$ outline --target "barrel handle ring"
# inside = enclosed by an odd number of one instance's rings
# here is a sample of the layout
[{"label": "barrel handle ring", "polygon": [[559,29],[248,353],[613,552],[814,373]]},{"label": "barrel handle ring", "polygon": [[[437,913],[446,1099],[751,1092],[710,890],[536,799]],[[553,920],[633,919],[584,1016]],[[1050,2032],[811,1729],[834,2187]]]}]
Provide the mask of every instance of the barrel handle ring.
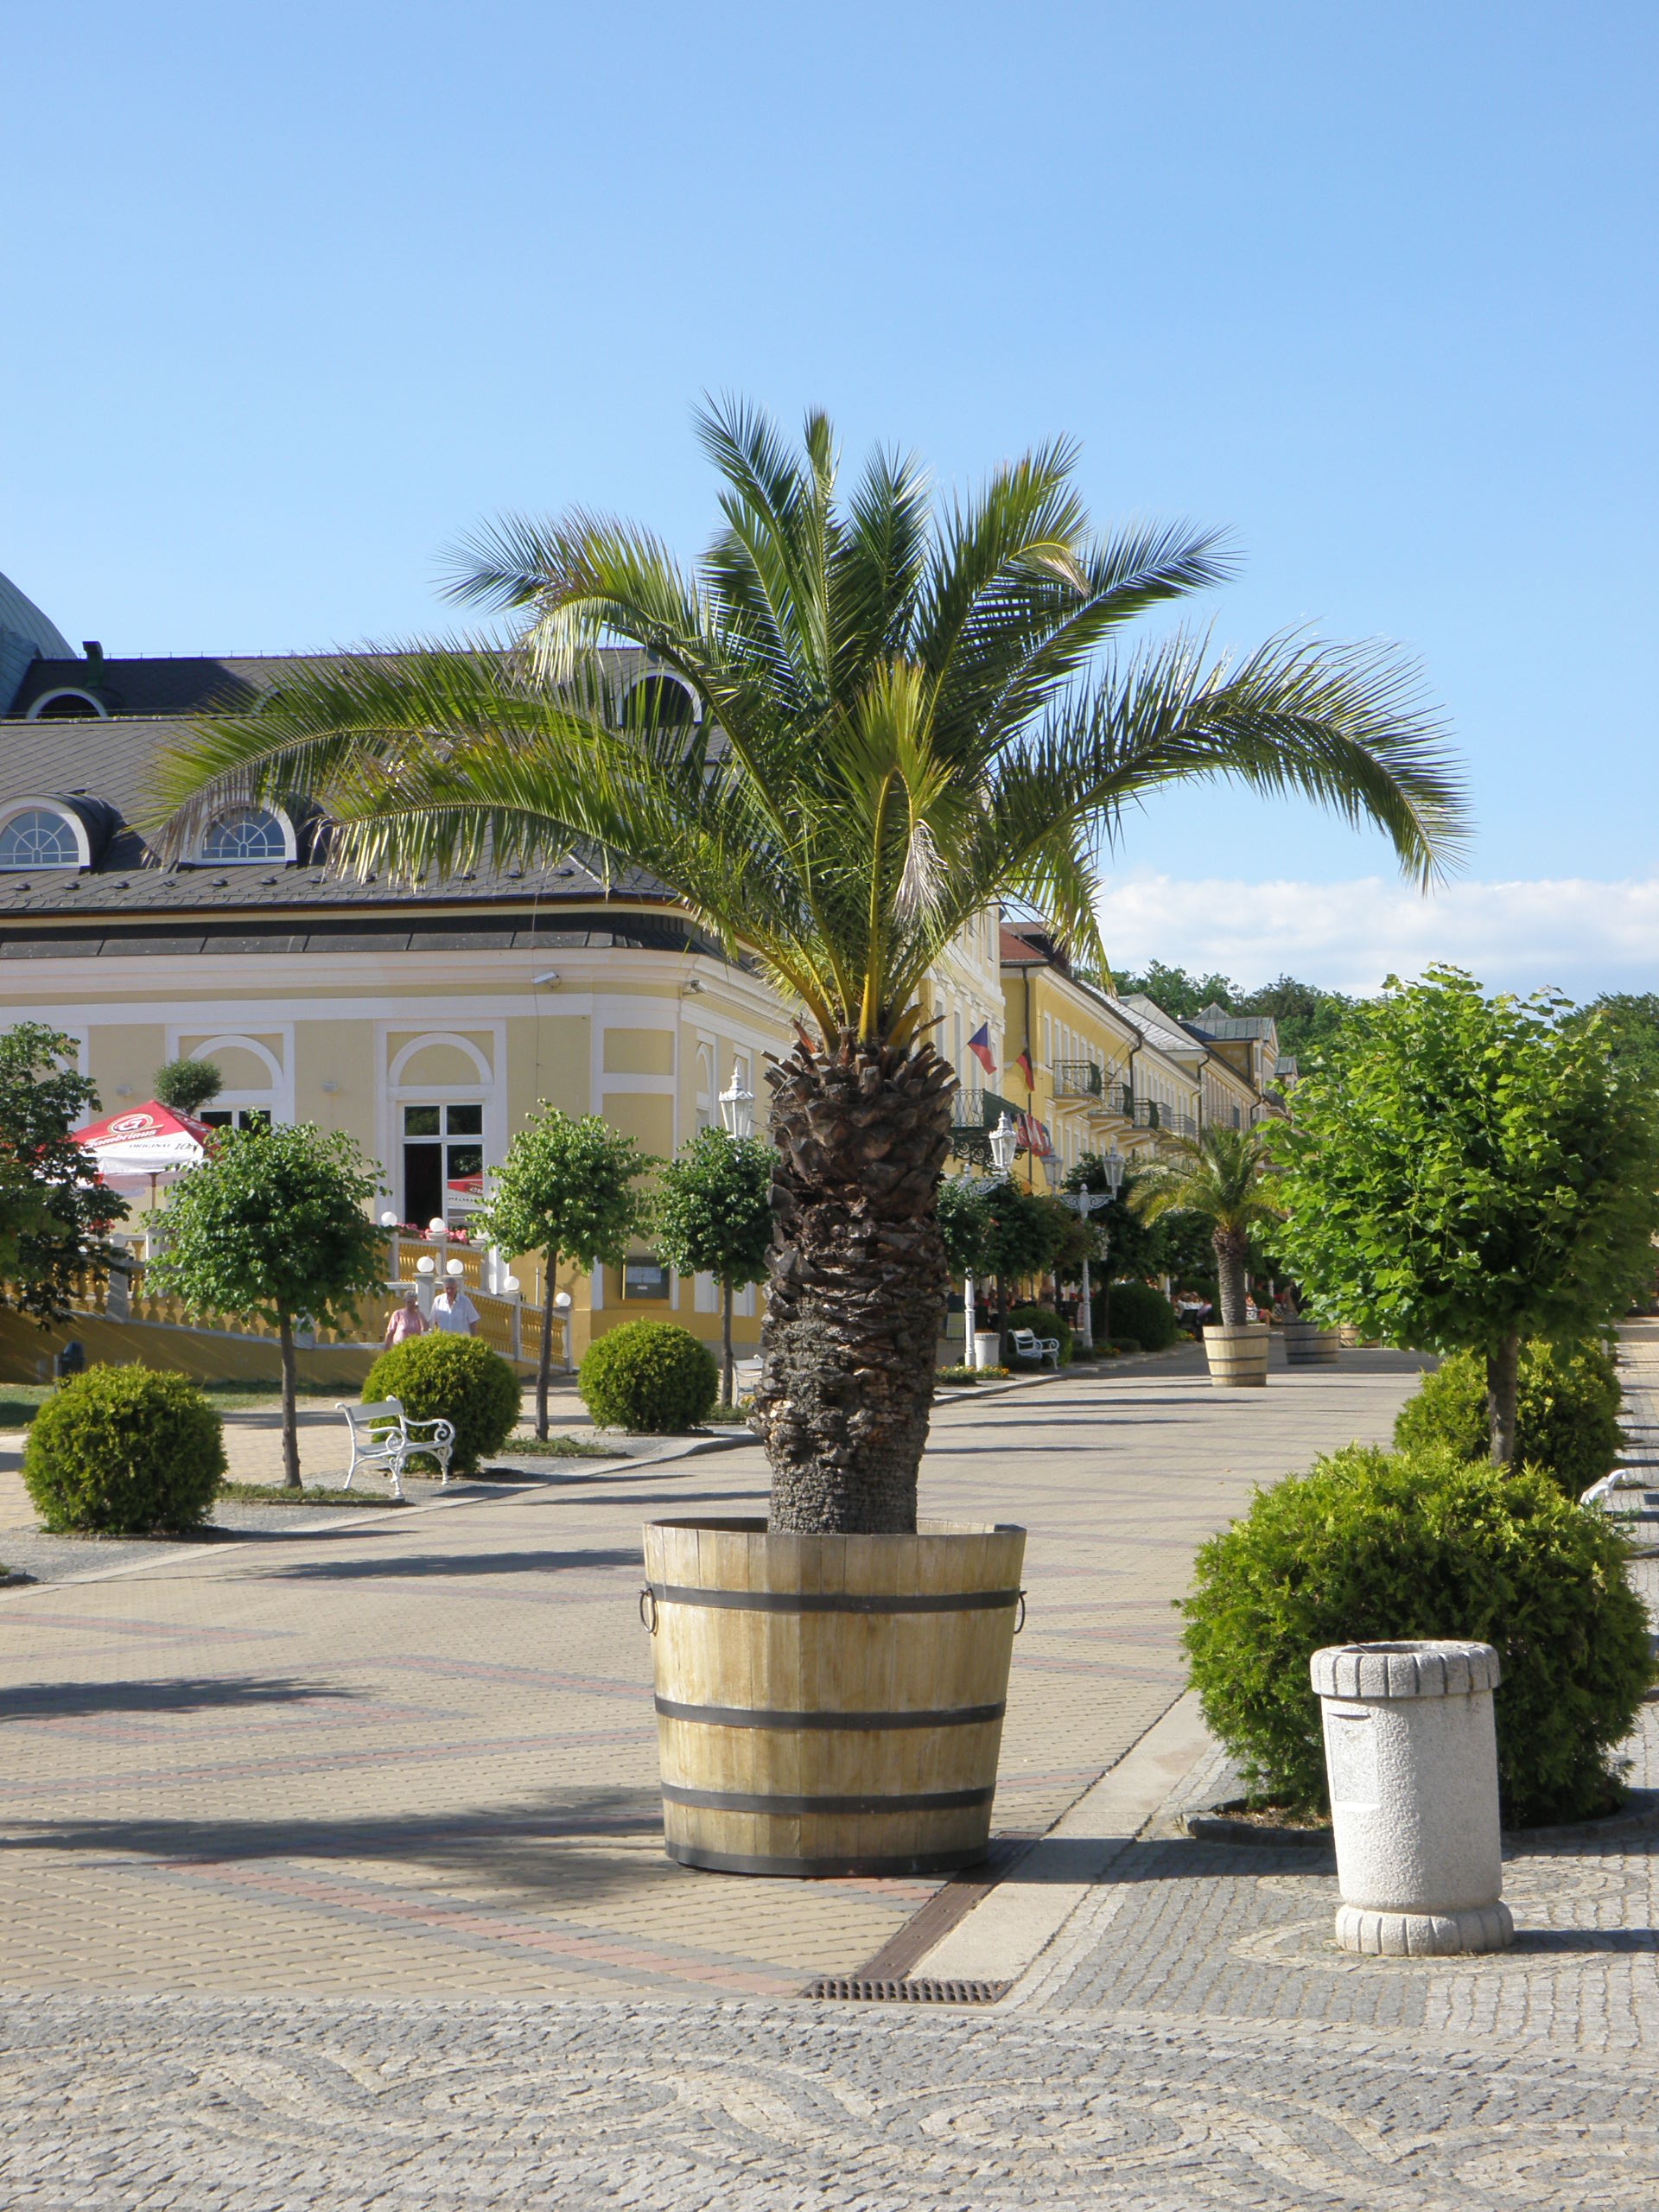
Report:
[{"label": "barrel handle ring", "polygon": [[1022,1587],[1018,1593],[1018,1606],[1014,1633],[1016,1637],[1023,1630],[1027,1618],[1027,1592]]},{"label": "barrel handle ring", "polygon": [[653,1637],[658,1632],[658,1603],[654,1589],[648,1584],[641,1586],[639,1595],[639,1611],[642,1624]]}]

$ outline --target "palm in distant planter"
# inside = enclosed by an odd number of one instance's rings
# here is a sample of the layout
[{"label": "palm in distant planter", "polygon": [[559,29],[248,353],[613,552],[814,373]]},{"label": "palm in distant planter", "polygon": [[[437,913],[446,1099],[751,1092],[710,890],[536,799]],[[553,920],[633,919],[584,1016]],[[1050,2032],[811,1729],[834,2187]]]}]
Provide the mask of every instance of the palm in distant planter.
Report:
[{"label": "palm in distant planter", "polygon": [[[340,822],[340,861],[406,875],[589,848],[656,874],[730,944],[745,944],[805,1018],[798,1047],[772,1073],[777,1228],[757,1409],[772,1466],[772,1527],[804,1533],[912,1530],[946,1269],[935,1213],[954,1078],[918,1027],[917,992],[926,970],[969,920],[1001,897],[1030,905],[1096,962],[1099,863],[1124,805],[1168,783],[1223,773],[1266,791],[1298,791],[1384,830],[1413,876],[1431,878],[1459,836],[1460,798],[1435,721],[1414,703],[1411,674],[1386,652],[1279,638],[1229,666],[1182,636],[1116,659],[1109,648],[1134,617],[1224,578],[1230,567],[1214,535],[1177,527],[1092,534],[1064,445],[1035,451],[938,515],[914,463],[878,454],[843,499],[830,424],[814,414],[797,453],[763,416],[734,403],[704,411],[700,435],[721,477],[725,526],[694,575],[641,528],[580,514],[550,524],[509,518],[471,543],[454,597],[524,614],[520,652],[470,647],[296,677],[253,714],[213,724],[166,774],[178,838],[226,798],[312,791]],[[669,683],[626,727],[598,649],[606,640],[638,645],[696,698],[696,720],[674,719]]]},{"label": "palm in distant planter", "polygon": [[1211,1126],[1197,1139],[1177,1139],[1166,1158],[1144,1171],[1129,1200],[1135,1211],[1150,1223],[1170,1212],[1185,1212],[1210,1224],[1217,1262],[1222,1323],[1224,1327],[1242,1326],[1246,1318],[1246,1262],[1251,1235],[1281,1218],[1267,1182],[1274,1169],[1265,1133],[1261,1128],[1236,1129]]}]

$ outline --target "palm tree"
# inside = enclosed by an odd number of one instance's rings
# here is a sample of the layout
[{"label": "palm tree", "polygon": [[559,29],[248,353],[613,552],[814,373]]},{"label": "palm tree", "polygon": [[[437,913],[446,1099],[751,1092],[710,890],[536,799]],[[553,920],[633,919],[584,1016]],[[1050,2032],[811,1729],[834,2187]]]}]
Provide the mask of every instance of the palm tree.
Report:
[{"label": "palm tree", "polygon": [[1174,1140],[1166,1158],[1145,1170],[1130,1198],[1134,1210],[1149,1223],[1171,1211],[1187,1212],[1211,1223],[1217,1269],[1222,1325],[1239,1326],[1246,1319],[1246,1259],[1252,1232],[1281,1218],[1266,1186],[1274,1167],[1263,1130],[1210,1127],[1196,1139]]},{"label": "palm tree", "polygon": [[[912,1529],[945,1270],[935,1206],[955,1084],[918,1011],[922,980],[954,938],[996,899],[1020,901],[1103,966],[1093,906],[1123,810],[1172,782],[1224,774],[1261,791],[1301,793],[1385,832],[1412,876],[1432,880],[1459,839],[1461,796],[1436,720],[1417,703],[1414,676],[1388,651],[1279,637],[1230,665],[1184,634],[1120,654],[1115,641],[1131,620],[1230,573],[1217,535],[1179,526],[1091,531],[1065,444],[1035,450],[939,511],[915,461],[879,451],[844,496],[830,423],[813,413],[797,452],[763,415],[735,402],[704,408],[699,435],[722,480],[723,525],[695,572],[642,528],[586,514],[493,524],[461,548],[452,597],[518,617],[517,648],[477,642],[298,674],[251,712],[210,725],[162,771],[178,845],[226,798],[312,793],[336,820],[335,863],[402,876],[557,857],[574,846],[659,878],[730,946],[743,945],[801,1014],[796,1048],[771,1072],[776,1234],[757,1413],[773,1470],[772,1526],[801,1532]],[[639,646],[664,680],[621,710],[605,643]]]}]

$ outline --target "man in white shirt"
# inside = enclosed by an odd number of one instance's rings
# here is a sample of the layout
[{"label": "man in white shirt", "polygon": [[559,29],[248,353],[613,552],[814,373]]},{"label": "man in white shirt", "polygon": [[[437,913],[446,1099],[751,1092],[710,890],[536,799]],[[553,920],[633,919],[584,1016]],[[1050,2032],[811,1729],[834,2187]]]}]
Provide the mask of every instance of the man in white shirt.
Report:
[{"label": "man in white shirt", "polygon": [[476,1334],[480,1314],[467,1294],[462,1277],[447,1275],[433,1298],[429,1326],[442,1332],[471,1337]]}]

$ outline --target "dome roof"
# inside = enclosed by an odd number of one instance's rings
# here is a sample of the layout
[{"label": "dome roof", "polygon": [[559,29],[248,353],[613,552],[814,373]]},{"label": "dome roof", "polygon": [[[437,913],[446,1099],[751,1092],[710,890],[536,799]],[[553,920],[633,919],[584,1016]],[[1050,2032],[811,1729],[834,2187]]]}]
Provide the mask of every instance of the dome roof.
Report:
[{"label": "dome roof", "polygon": [[74,649],[47,616],[27,598],[3,574],[0,574],[0,632],[9,632],[34,646],[42,658],[49,659],[75,659]]}]

